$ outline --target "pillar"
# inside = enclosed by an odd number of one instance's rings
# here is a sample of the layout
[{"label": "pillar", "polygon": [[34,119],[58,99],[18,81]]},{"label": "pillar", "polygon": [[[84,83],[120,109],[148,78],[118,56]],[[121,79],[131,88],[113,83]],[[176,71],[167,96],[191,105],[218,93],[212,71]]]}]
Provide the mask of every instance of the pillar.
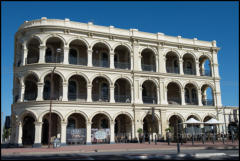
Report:
[{"label": "pillar", "polygon": [[45,59],[46,47],[45,45],[40,45],[39,48],[39,62],[37,63],[45,63]]},{"label": "pillar", "polygon": [[92,67],[92,54],[93,50],[89,49],[87,50],[88,56],[88,61],[87,66]]},{"label": "pillar", "polygon": [[92,102],[92,84],[88,84],[87,87],[87,102]]},{"label": "pillar", "polygon": [[93,124],[89,121],[87,121],[86,128],[86,144],[88,145],[92,144],[91,141],[91,124]]},{"label": "pillar", "polygon": [[131,53],[130,58],[130,70],[133,70],[133,53]]},{"label": "pillar", "polygon": [[25,90],[25,86],[22,82],[22,84],[20,88],[20,93],[21,91],[20,96],[20,101],[23,102],[24,102],[24,94]]},{"label": "pillar", "polygon": [[201,89],[198,89],[198,104],[199,106],[203,106],[202,101]]},{"label": "pillar", "polygon": [[110,54],[110,68],[112,69],[116,68],[114,66],[114,51],[111,51]]},{"label": "pillar", "polygon": [[43,99],[43,83],[39,82],[37,84],[38,88],[38,92],[37,99],[35,100],[39,101],[42,101]]},{"label": "pillar", "polygon": [[134,103],[135,102],[133,98],[134,98],[134,88],[135,87],[131,86],[131,103]]},{"label": "pillar", "polygon": [[110,123],[110,144],[114,144],[115,143],[115,139],[113,138],[115,138],[114,129],[114,125],[115,121],[111,120]]},{"label": "pillar", "polygon": [[158,86],[157,91],[157,100],[156,104],[160,104],[160,90]]},{"label": "pillar", "polygon": [[168,104],[168,95],[167,97],[168,91],[167,87],[168,86],[164,87],[165,91],[164,93],[165,95],[165,99],[164,99],[166,104]]},{"label": "pillar", "polygon": [[156,67],[156,72],[159,72],[159,57],[160,56],[156,55],[156,61],[155,59]]},{"label": "pillar", "polygon": [[21,146],[22,146],[22,123],[20,122],[17,123],[16,134],[15,139],[16,139],[15,143],[16,143],[18,147]]},{"label": "pillar", "polygon": [[184,89],[181,89],[181,105],[185,105],[185,96]]},{"label": "pillar", "polygon": [[139,86],[139,103],[142,104],[143,104],[142,93],[142,86]]},{"label": "pillar", "polygon": [[139,65],[137,66],[139,66],[139,70],[142,71],[143,71],[142,66],[142,62],[141,64],[142,60],[142,56],[140,52],[139,55],[139,62],[138,60]]},{"label": "pillar", "polygon": [[114,85],[110,85],[110,103],[115,103],[114,94]]},{"label": "pillar", "polygon": [[199,76],[200,76],[199,61],[197,59],[196,61],[196,75]]},{"label": "pillar", "polygon": [[179,67],[180,71],[180,74],[183,75],[184,75],[183,68],[183,61],[181,57],[179,61],[179,65],[180,69]]},{"label": "pillar", "polygon": [[164,51],[162,46],[159,45],[158,48],[158,53],[159,59],[158,60],[159,64],[158,68],[158,72],[162,73],[166,73],[166,59],[164,55]]},{"label": "pillar", "polygon": [[165,140],[166,138],[166,133],[165,129],[168,127],[167,123],[166,110],[162,110],[161,108],[160,112],[161,124],[161,133],[164,138]]},{"label": "pillar", "polygon": [[133,140],[136,136],[134,130],[135,132],[134,127],[134,120],[132,120],[132,130],[131,128],[132,132],[131,130],[132,136],[132,138]]},{"label": "pillar", "polygon": [[64,50],[64,55],[63,53],[64,57],[63,64],[69,64],[69,59],[68,61],[69,57],[69,47],[66,47],[65,45]]},{"label": "pillar", "polygon": [[61,146],[67,145],[66,144],[66,132],[67,122],[63,121],[61,123]]},{"label": "pillar", "polygon": [[68,101],[68,86],[67,82],[64,82],[62,86],[63,86],[63,89],[62,96],[63,94],[62,101]]},{"label": "pillar", "polygon": [[160,79],[159,83],[160,81],[159,85],[160,83],[160,91],[159,89],[160,97],[160,102],[159,100],[160,104],[168,104],[166,94],[167,93],[165,88],[164,85],[164,81]]},{"label": "pillar", "polygon": [[35,126],[35,135],[33,147],[41,147],[41,142],[42,128],[42,124],[44,123],[40,122],[34,122]]},{"label": "pillar", "polygon": [[27,64],[27,58],[28,50],[26,46],[26,44],[21,45],[23,46],[22,53],[23,54],[22,57],[22,64],[23,66]]}]

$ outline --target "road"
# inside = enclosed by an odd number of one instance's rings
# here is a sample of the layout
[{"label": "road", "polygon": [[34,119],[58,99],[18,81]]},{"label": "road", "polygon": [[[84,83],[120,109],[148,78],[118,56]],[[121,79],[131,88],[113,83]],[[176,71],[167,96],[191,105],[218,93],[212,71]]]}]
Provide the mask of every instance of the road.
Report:
[{"label": "road", "polygon": [[2,156],[1,159],[4,160],[147,160],[145,159],[152,160],[173,160],[171,159],[178,160],[184,160],[188,159],[195,160],[239,160],[239,151],[237,150],[228,150],[224,149],[220,150],[202,150],[198,149],[200,150],[182,150],[180,154],[177,154],[176,150],[162,150],[140,151],[118,152],[105,152],[77,153],[55,154],[35,155],[16,155]]}]

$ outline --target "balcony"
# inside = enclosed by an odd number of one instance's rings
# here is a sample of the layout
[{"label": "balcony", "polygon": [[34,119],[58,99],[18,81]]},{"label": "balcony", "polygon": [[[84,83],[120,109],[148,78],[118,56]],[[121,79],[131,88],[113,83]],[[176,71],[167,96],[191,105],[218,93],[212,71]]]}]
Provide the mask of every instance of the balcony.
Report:
[{"label": "balcony", "polygon": [[184,74],[191,75],[196,75],[195,71],[192,69],[186,69],[185,67],[184,72]]},{"label": "balcony", "polygon": [[153,65],[142,64],[142,71],[147,71],[156,72],[156,67],[157,66]]},{"label": "balcony", "polygon": [[92,61],[94,67],[95,66],[100,67],[104,67],[108,68],[109,66],[109,62],[105,60],[101,60],[93,59],[93,63]]},{"label": "balcony", "polygon": [[169,97],[168,100],[168,104],[179,105],[181,104],[181,99],[178,97]]},{"label": "balcony", "polygon": [[143,102],[143,103],[150,104],[157,104],[157,98],[153,96],[142,96]]},{"label": "balcony", "polygon": [[175,67],[168,67],[166,69],[168,74],[169,73],[174,73],[179,74],[179,68]]},{"label": "balcony", "polygon": [[56,56],[58,57],[52,56],[45,56],[45,62],[48,63],[62,63],[63,61],[63,57],[61,56]]},{"label": "balcony", "polygon": [[59,95],[61,94],[53,94],[52,99],[50,97],[50,92],[48,93],[44,93],[43,96],[44,100],[56,100],[61,101],[62,100],[62,96]]},{"label": "balcony", "polygon": [[24,96],[24,101],[31,101],[36,100],[37,94],[35,93],[25,93]]},{"label": "balcony", "polygon": [[85,65],[86,67],[87,63],[87,59],[82,58],[78,58],[78,59],[74,57],[69,57],[69,64],[81,65]]},{"label": "balcony", "polygon": [[190,99],[191,98],[185,98],[185,101],[186,105],[198,105],[198,100],[194,98]]},{"label": "balcony", "polygon": [[206,69],[203,71],[201,71],[200,75],[203,76],[211,76],[211,71]]},{"label": "balcony", "polygon": [[109,99],[108,95],[92,94],[92,100],[98,102],[109,102]]},{"label": "balcony", "polygon": [[78,95],[74,93],[70,93],[69,95],[68,93],[68,100],[71,101],[84,101],[82,102],[86,101],[87,95],[85,94],[78,94]]},{"label": "balcony", "polygon": [[130,64],[126,62],[114,62],[115,68],[124,69],[130,69]]},{"label": "balcony", "polygon": [[203,105],[206,106],[214,106],[214,100],[212,99],[203,99],[202,102]]},{"label": "balcony", "polygon": [[121,95],[115,95],[115,102],[127,103],[131,103],[131,96]]}]

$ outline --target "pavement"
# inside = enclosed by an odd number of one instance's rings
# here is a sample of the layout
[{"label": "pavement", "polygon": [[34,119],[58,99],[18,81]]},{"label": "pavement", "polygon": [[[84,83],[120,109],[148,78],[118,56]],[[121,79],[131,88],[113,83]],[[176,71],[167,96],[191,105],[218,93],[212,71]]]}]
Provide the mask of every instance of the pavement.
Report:
[{"label": "pavement", "polygon": [[[1,155],[4,156],[15,156],[13,155],[19,156],[23,155],[27,156],[28,155],[61,154],[75,154],[73,153],[81,154],[88,153],[109,152],[129,152],[134,151],[134,152],[138,151],[141,152],[154,150],[177,150],[177,143],[172,143],[171,142],[169,146],[168,143],[164,142],[158,142],[156,146],[154,142],[151,142],[151,144],[147,143],[139,144],[141,143],[122,143],[112,144],[78,145],[72,145],[64,146],[57,148],[48,148],[47,146],[43,146],[40,148],[7,148],[5,149],[1,148]],[[209,149],[209,150],[213,149],[217,150],[218,149],[238,150],[239,148],[239,142],[237,141],[233,142],[235,143],[229,142],[225,142],[225,144],[221,143],[223,142],[218,141],[213,144],[212,142],[207,142],[203,145],[202,142],[195,142],[193,146],[191,142],[183,143],[183,145],[180,144],[180,149],[183,150],[190,150],[205,149],[205,150]]]}]

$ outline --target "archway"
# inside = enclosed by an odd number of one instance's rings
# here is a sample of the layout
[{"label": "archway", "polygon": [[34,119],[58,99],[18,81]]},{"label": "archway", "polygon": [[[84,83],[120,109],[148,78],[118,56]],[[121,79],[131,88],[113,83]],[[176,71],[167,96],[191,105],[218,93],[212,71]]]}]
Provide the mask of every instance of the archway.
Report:
[{"label": "archway", "polygon": [[92,100],[94,101],[105,102],[109,102],[110,98],[109,89],[109,83],[106,78],[102,77],[97,77],[93,80],[92,85]]},{"label": "archway", "polygon": [[202,104],[205,106],[214,106],[214,96],[213,89],[207,84],[206,84],[202,86],[201,90],[202,100]]},{"label": "archway", "polygon": [[30,146],[28,145],[32,146],[34,144],[35,134],[35,124],[34,126],[35,119],[31,116],[25,116],[23,120],[22,135],[22,142],[23,146]]},{"label": "archway", "polygon": [[201,57],[200,55],[199,61],[199,65],[200,75],[203,76],[212,76],[211,65],[211,63],[208,57],[204,55],[202,55]]},{"label": "archway", "polygon": [[120,45],[116,47],[114,51],[115,55],[114,56],[114,64],[115,68],[124,69],[130,69],[130,53],[127,47],[123,46],[124,45]]},{"label": "archway", "polygon": [[115,142],[126,142],[130,141],[131,138],[132,140],[132,121],[130,117],[125,114],[121,114],[117,116],[115,120],[115,129],[114,127],[115,135]]},{"label": "archway", "polygon": [[38,39],[34,38],[32,38],[27,44],[28,53],[27,56],[27,64],[38,63],[39,57],[39,49],[40,43]]},{"label": "archway", "polygon": [[36,100],[37,96],[38,89],[37,85],[38,79],[32,74],[31,74],[27,76],[24,80],[25,87],[24,98],[25,101],[29,101]]},{"label": "archway", "polygon": [[195,86],[191,83],[190,83],[186,84],[186,85],[184,89],[185,97],[185,101],[186,105],[197,105],[198,103],[197,90]]},{"label": "archway", "polygon": [[110,62],[109,55],[109,48],[104,43],[98,42],[100,43],[96,43],[93,47],[92,60],[93,66],[102,67],[110,68],[109,67],[110,63],[108,62]]},{"label": "archway", "polygon": [[184,74],[192,75],[196,75],[196,69],[195,65],[196,66],[194,57],[190,54],[188,53],[184,55],[183,58],[183,70]]},{"label": "archway", "polygon": [[70,77],[68,81],[68,100],[75,101],[86,101],[87,97],[87,83],[84,77],[83,77],[79,75],[74,75]]},{"label": "archway", "polygon": [[168,104],[181,104],[181,92],[180,88],[178,84],[174,82],[170,82],[167,87],[167,94]]},{"label": "archway", "polygon": [[149,80],[146,80],[142,85],[142,99],[143,103],[153,104],[157,104],[157,89],[156,85],[153,81]]},{"label": "archway", "polygon": [[166,69],[167,73],[174,73],[179,74],[179,59],[176,53],[171,51],[167,53],[166,56]]},{"label": "archway", "polygon": [[157,117],[150,114],[148,114],[144,117],[143,122],[143,132],[145,136],[145,141],[149,141],[150,138],[153,142],[153,137],[157,134],[159,134],[159,126]]},{"label": "archway", "polygon": [[142,58],[141,61],[142,71],[151,71],[156,72],[156,61],[154,52],[150,49],[144,49],[141,53]]},{"label": "archway", "polygon": [[73,40],[69,45],[69,64],[83,65],[87,65],[87,47],[85,43],[83,41],[79,40]]},{"label": "archway", "polygon": [[179,139],[180,134],[183,132],[183,121],[180,116],[176,115],[174,115],[170,117],[169,122],[169,126],[171,130],[172,128],[172,132],[173,136],[172,137],[173,141],[177,141],[177,134]]},{"label": "archway", "polygon": [[60,38],[56,37],[51,37],[47,40],[46,44],[47,48],[46,49],[45,58],[45,62],[48,63],[59,63],[63,62],[64,55],[63,44],[64,44],[62,40]]},{"label": "archway", "polygon": [[121,78],[119,79],[115,82],[114,89],[114,94],[115,102],[130,103],[131,101],[131,86],[128,80],[124,79],[125,78]]}]

